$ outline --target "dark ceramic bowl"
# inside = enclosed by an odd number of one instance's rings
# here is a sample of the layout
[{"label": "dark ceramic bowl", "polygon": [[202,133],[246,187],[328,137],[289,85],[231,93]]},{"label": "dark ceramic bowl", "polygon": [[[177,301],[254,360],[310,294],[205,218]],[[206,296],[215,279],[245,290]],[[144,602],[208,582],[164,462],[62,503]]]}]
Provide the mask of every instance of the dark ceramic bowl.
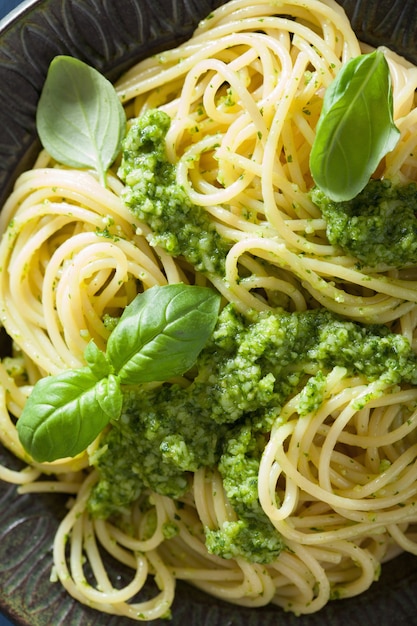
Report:
[{"label": "dark ceramic bowl", "polygon": [[[56,54],[68,54],[79,58],[96,67],[111,79],[115,79],[136,60],[173,46],[189,37],[198,22],[223,0],[27,0],[11,16],[0,23],[0,206],[9,192],[17,175],[30,165],[38,148],[35,129],[36,104],[51,60]],[[73,601],[59,585],[50,584],[52,539],[59,520],[64,514],[64,499],[46,496],[17,496],[15,487],[0,482],[0,607],[16,624],[25,626],[129,626],[133,623],[127,619],[102,615]],[[179,584],[173,611],[172,626],[338,626],[410,626],[417,625],[417,558],[403,555],[384,566],[381,579],[367,592],[357,598],[331,603],[317,615],[296,617],[273,607],[253,610],[239,608],[213,599],[185,584]],[[339,0],[346,10],[359,37],[372,45],[386,44],[417,64],[417,0]],[[17,468],[18,462],[0,447],[0,461]],[[108,566],[123,578],[130,575],[110,560]],[[151,623],[158,626],[169,622],[158,620]]]}]

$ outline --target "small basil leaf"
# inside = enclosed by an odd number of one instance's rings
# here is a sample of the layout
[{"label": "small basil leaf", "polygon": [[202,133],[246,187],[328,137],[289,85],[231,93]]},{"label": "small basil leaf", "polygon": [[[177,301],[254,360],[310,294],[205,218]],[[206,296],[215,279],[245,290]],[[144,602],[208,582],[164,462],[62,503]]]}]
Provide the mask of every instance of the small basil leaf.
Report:
[{"label": "small basil leaf", "polygon": [[45,377],[36,383],[26,403],[17,424],[18,435],[23,446],[33,459],[39,462],[53,461],[60,458],[76,456],[87,448],[110,421],[107,407],[104,411],[101,404],[102,392],[100,388],[97,399],[96,392],[97,379],[88,367],[75,370],[68,370],[55,376]]},{"label": "small basil leaf", "polygon": [[98,380],[110,374],[111,372],[111,367],[106,357],[105,353],[102,352],[92,340],[87,345],[85,349],[84,354],[85,359],[91,370],[94,374]]},{"label": "small basil leaf", "polygon": [[123,401],[123,395],[118,378],[111,374],[106,378],[101,379],[95,387],[95,397],[103,412],[108,416],[109,420],[116,420],[119,418],[122,411]]},{"label": "small basil leaf", "polygon": [[321,114],[316,129],[316,135],[310,155],[310,168],[315,184],[333,201],[343,201],[352,199],[364,188],[383,157],[394,148],[399,138],[399,131],[393,122],[393,102],[391,82],[388,64],[383,53],[377,49],[374,53],[361,55],[349,61],[341,70],[326,91]]},{"label": "small basil leaf", "polygon": [[213,331],[219,311],[220,296],[208,288],[181,284],[154,287],[137,296],[125,310],[109,339],[107,346],[107,356],[122,384],[137,384],[145,382],[166,380],[171,377],[182,374],[193,366],[198,355]]},{"label": "small basil leaf", "polygon": [[38,105],[36,121],[38,133],[43,146],[56,161],[65,165],[82,168],[90,167],[96,170],[102,183],[105,184],[107,170],[115,159],[120,149],[126,126],[126,116],[112,84],[98,71],[79,60],[68,56],[61,55],[54,58],[51,63]]}]

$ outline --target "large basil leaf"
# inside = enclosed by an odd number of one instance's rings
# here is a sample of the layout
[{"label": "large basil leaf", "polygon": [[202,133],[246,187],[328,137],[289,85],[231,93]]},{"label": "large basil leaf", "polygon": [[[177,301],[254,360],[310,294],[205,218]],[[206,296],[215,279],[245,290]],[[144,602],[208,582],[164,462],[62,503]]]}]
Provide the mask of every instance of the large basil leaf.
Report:
[{"label": "large basil leaf", "polygon": [[68,56],[60,55],[52,60],[38,105],[36,118],[38,134],[43,145],[50,155],[58,162],[72,167],[93,168],[98,172],[100,180],[105,184],[107,170],[118,154],[126,128],[126,116],[112,84],[98,71],[79,60]]},{"label": "large basil leaf", "polygon": [[321,114],[317,125],[316,134],[310,157],[310,169],[316,185],[330,198],[335,201],[343,201],[352,199],[364,188],[383,157],[394,148],[399,138],[399,131],[393,122],[393,101],[389,67],[382,51],[376,50],[375,52],[358,56],[347,63],[341,70],[326,91]]},{"label": "large basil leaf", "polygon": [[37,462],[52,461],[56,459],[79,454],[95,439],[112,418],[119,417],[121,409],[121,392],[117,388],[113,377],[108,385],[106,378],[99,382],[89,368],[82,368],[75,370],[68,370],[58,375],[42,378],[35,386],[24,407],[22,414],[17,423],[17,428],[21,444]]},{"label": "large basil leaf", "polygon": [[136,384],[145,382],[166,380],[171,377],[182,374],[192,366],[201,350],[213,331],[219,311],[220,296],[209,288],[180,284],[174,284],[161,287],[154,287],[139,295],[135,299],[125,310],[118,324],[110,336],[107,347],[107,357],[122,384]]}]

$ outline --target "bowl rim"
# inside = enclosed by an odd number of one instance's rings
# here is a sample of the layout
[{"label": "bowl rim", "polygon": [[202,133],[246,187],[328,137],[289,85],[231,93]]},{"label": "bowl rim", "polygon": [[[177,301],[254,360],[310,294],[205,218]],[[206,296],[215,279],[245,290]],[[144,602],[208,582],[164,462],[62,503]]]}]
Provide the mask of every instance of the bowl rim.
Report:
[{"label": "bowl rim", "polygon": [[15,20],[20,18],[28,9],[37,4],[41,4],[44,0],[23,0],[0,19],[0,35],[11,25],[12,25]]}]

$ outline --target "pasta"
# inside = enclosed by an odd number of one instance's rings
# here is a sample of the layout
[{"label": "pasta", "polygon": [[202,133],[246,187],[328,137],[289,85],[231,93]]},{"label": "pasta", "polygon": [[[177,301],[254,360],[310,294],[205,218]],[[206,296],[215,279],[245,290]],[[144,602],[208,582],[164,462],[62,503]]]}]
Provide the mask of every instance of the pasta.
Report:
[{"label": "pasta", "polygon": [[[404,550],[417,555],[417,386],[372,382],[337,365],[325,374],[321,405],[300,418],[300,391],[288,399],[274,422],[261,457],[257,486],[261,507],[283,539],[286,548],[270,563],[251,562],[241,557],[226,559],[207,551],[204,529],[217,529],[237,519],[217,467],[200,467],[190,478],[190,490],[178,502],[153,491],[124,511],[121,521],[91,517],[87,504],[99,473],[89,465],[100,441],[77,457],[46,463],[33,462],[20,444],[15,425],[35,382],[44,376],[84,365],[84,350],[91,339],[104,350],[111,328],[107,320],[118,316],[137,293],[156,285],[181,282],[212,286],[243,315],[249,310],[264,312],[279,307],[293,313],[320,307],[360,324],[383,324],[409,341],[416,351],[417,299],[416,267],[365,267],[328,241],[325,220],[309,194],[313,184],[309,167],[309,156],[325,91],[345,62],[367,49],[358,42],[341,7],[331,0],[231,0],[201,22],[189,42],[138,63],[115,84],[130,121],[157,107],[172,119],[165,141],[169,161],[177,165],[177,179],[194,205],[202,208],[228,245],[224,276],[196,271],[189,263],[152,244],[150,227],[131,212],[123,201],[124,186],[114,165],[104,189],[93,172],[62,167],[42,151],[33,169],[22,174],[0,215],[0,300],[1,322],[14,343],[15,354],[0,363],[0,435],[2,444],[26,464],[20,472],[0,466],[0,479],[17,484],[21,493],[49,491],[70,494],[70,508],[58,531],[54,542],[54,575],[75,599],[101,611],[145,622],[169,615],[177,580],[184,580],[217,597],[242,606],[257,607],[272,603],[300,615],[319,611],[330,599],[352,597],[365,591],[378,576],[381,563]],[[398,145],[382,162],[377,175],[403,184],[416,180],[417,68],[384,47],[392,78],[395,122],[402,133]],[[112,581],[102,556],[102,549],[133,570],[130,584],[121,589]],[[142,599],[140,592],[151,575],[160,589],[151,599]],[[91,569],[94,582],[87,578],[85,561]]]}]

